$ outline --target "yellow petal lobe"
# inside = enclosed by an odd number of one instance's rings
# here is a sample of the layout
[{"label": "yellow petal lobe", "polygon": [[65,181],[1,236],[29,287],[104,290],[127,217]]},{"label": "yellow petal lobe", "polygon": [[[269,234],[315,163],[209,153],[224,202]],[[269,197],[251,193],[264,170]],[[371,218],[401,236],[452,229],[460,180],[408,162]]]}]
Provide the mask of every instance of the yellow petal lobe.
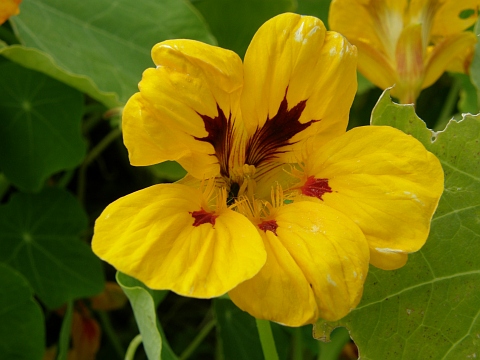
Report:
[{"label": "yellow petal lobe", "polygon": [[[440,6],[436,13],[433,21],[432,32],[432,37],[446,36],[453,35],[466,29],[475,24],[477,17],[477,13],[480,3],[478,0],[465,0],[459,1],[451,0],[447,0]],[[460,16],[464,14],[469,16]]]},{"label": "yellow petal lobe", "polygon": [[265,265],[255,277],[242,283],[228,293],[235,304],[255,317],[273,321],[290,326],[299,326],[315,322],[318,317],[332,321],[340,319],[358,304],[362,294],[364,281],[368,270],[369,254],[367,242],[360,230],[354,223],[341,213],[324,205],[305,201],[300,201],[276,209],[274,217],[269,220],[270,225],[258,227],[262,235],[267,253],[267,260]]},{"label": "yellow petal lobe", "polygon": [[451,64],[455,62],[457,58],[463,54],[468,54],[469,49],[472,49],[477,40],[475,35],[470,32],[465,32],[456,34],[446,38],[434,46],[429,53],[426,60],[425,78],[422,87],[424,88],[433,84]]},{"label": "yellow petal lobe", "polygon": [[[255,35],[245,55],[244,64],[245,79],[241,105],[243,118],[248,134],[252,135],[258,128],[262,128],[269,119],[279,116],[283,102],[287,103],[285,112],[299,107],[297,116],[294,121],[304,124],[313,121],[310,125],[301,130],[291,138],[290,144],[295,144],[293,148],[301,146],[301,140],[318,133],[324,138],[335,136],[345,131],[348,120],[348,114],[356,89],[356,48],[350,45],[346,39],[338,33],[326,31],[324,24],[317,18],[293,14],[281,14],[262,25]],[[294,161],[288,152],[282,161]]]},{"label": "yellow petal lobe", "polygon": [[396,129],[384,126],[368,126],[355,128],[323,146],[319,146],[306,161],[306,178],[324,179],[331,191],[321,191],[321,198],[313,196],[304,197],[321,202],[345,214],[361,228],[369,243],[372,264],[383,269],[402,267],[406,260],[406,254],[419,250],[426,241],[430,227],[430,222],[443,190],[443,171],[438,159],[424,148],[420,142]]},{"label": "yellow petal lobe", "polygon": [[[234,126],[242,125],[239,110],[239,102],[243,81],[243,72],[241,60],[236,54],[230,51],[191,40],[169,40],[155,45],[152,51],[152,57],[157,67],[146,70],[139,85],[141,97],[138,101],[143,107],[141,113],[135,115],[135,109],[131,110],[127,107],[126,114],[132,118],[126,122],[140,122],[144,130],[154,142],[161,145],[164,156],[160,161],[171,160],[178,161],[190,174],[200,179],[207,178],[218,175],[227,162],[223,140],[228,138],[233,132]],[[142,147],[142,143],[130,141],[127,146]],[[134,150],[143,153],[148,151]]]},{"label": "yellow petal lobe", "polygon": [[261,237],[253,224],[241,214],[224,208],[219,211],[209,209],[201,191],[184,185],[174,184],[159,184],[136,192],[119,199],[106,208],[96,222],[92,246],[93,250],[98,256],[112,265],[118,270],[139,279],[152,289],[169,289],[181,295],[200,298],[210,298],[224,294],[243,281],[255,275],[265,263],[266,255]]}]

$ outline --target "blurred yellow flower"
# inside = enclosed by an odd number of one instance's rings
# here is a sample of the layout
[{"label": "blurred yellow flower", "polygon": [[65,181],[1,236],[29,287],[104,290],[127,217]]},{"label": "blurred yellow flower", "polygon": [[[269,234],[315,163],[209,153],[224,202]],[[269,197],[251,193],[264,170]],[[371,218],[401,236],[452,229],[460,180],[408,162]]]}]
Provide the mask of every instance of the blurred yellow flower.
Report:
[{"label": "blurred yellow flower", "polygon": [[151,54],[157,67],[145,70],[138,92],[128,101],[123,114],[124,139],[132,165],[145,166],[169,160],[178,161],[190,174],[177,183],[155,185],[126,196],[109,205],[97,220],[92,245],[95,253],[121,271],[139,279],[152,289],[168,289],[185,296],[211,298],[227,293],[235,304],[255,317],[293,326],[314,323],[317,318],[336,320],[346,315],[360,301],[370,259],[375,266],[387,269],[400,267],[406,262],[408,253],[419,250],[427,238],[431,218],[443,189],[443,174],[438,160],[415,139],[390,127],[365,127],[346,132],[349,111],[356,91],[356,49],[337,33],[327,31],[319,19],[284,13],[268,21],[256,32],[243,61],[233,52],[191,40],[168,40],[154,46]]},{"label": "blurred yellow flower", "polygon": [[332,0],[328,21],[332,29],[341,33],[351,42],[358,47],[359,55],[358,68],[363,75],[377,86],[383,89],[395,85],[391,93],[402,103],[415,103],[421,90],[433,84],[446,70],[465,71],[465,61],[477,39],[473,33],[464,30],[475,24],[479,0]]},{"label": "blurred yellow flower", "polygon": [[20,10],[19,9],[19,4],[20,4],[22,0],[1,0],[0,3],[0,25],[7,21],[9,17],[15,15],[19,14]]}]

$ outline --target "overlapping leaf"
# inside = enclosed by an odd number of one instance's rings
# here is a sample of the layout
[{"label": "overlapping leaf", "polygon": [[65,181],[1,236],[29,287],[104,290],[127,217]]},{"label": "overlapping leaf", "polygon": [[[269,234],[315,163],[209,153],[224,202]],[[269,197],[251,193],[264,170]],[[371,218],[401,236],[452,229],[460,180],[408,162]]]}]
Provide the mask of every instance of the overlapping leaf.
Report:
[{"label": "overlapping leaf", "polygon": [[40,307],[33,297],[33,292],[30,286],[24,277],[8,265],[0,263],[0,344],[0,358],[5,359],[28,360],[39,360],[43,357],[45,345],[45,332],[43,322],[43,314]]},{"label": "overlapping leaf", "polygon": [[83,113],[83,97],[81,93],[43,74],[22,67],[10,62],[3,62],[0,66],[0,130],[0,167],[11,182],[23,190],[38,191],[49,176],[60,170],[72,168],[80,164],[85,154],[86,145],[82,137],[80,124]]},{"label": "overlapping leaf", "polygon": [[[150,50],[155,43],[172,38],[190,38],[212,43],[216,40],[208,32],[202,20],[187,1],[177,0],[161,0],[157,1],[143,0],[132,1],[128,0],[100,1],[92,0],[74,1],[52,0],[23,1],[20,14],[12,19],[15,30],[23,45],[48,53],[56,66],[71,74],[78,75],[92,79],[99,91],[90,86],[80,88],[101,102],[105,97],[99,97],[99,92],[114,92],[122,104],[135,92],[142,73],[147,68],[153,66],[150,56]],[[63,76],[63,81],[68,81],[71,86],[78,86],[78,82]],[[35,67],[35,62],[31,61],[30,66]]]},{"label": "overlapping leaf", "polygon": [[375,107],[372,117],[372,125],[392,125],[417,138],[440,159],[445,173],[445,191],[433,220],[429,239],[420,252],[410,255],[406,266],[396,271],[384,271],[372,268],[368,276],[362,301],[350,315],[335,324],[318,323],[316,327],[317,336],[327,335],[332,326],[342,325],[347,327],[359,348],[362,359],[386,360],[391,359],[466,359],[480,356],[480,166],[480,117],[467,115],[461,122],[451,121],[444,132],[432,133],[416,115],[412,105],[399,105],[392,103],[387,90]]},{"label": "overlapping leaf", "polygon": [[0,255],[0,261],[13,267],[24,275],[34,289],[37,296],[50,308],[57,308],[69,300],[93,295],[102,291],[104,285],[100,260],[94,256],[89,246],[79,240],[79,234],[87,227],[87,219],[85,214],[75,198],[64,190],[53,188],[48,188],[38,194],[30,194],[20,193],[14,194],[6,205],[0,206],[0,241],[2,248]]},{"label": "overlapping leaf", "polygon": [[129,300],[132,307],[141,336],[145,351],[149,359],[175,360],[177,358],[166,341],[161,327],[157,320],[156,311],[156,307],[161,300],[167,295],[168,291],[154,291],[148,288],[141,282],[123,273],[117,272],[117,281],[122,288]]}]

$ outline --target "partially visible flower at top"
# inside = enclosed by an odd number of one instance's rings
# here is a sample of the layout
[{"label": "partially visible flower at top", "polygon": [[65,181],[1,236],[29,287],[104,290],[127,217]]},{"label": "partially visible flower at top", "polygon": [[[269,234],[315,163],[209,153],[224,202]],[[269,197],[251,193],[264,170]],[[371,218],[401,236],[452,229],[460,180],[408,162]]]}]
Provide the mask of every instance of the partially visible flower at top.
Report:
[{"label": "partially visible flower at top", "polygon": [[157,67],[144,71],[139,92],[131,97],[123,112],[124,139],[132,165],[145,166],[168,160],[176,160],[190,173],[177,183],[155,185],[126,196],[109,205],[97,220],[92,245],[95,253],[121,271],[137,278],[153,289],[168,289],[185,296],[209,298],[228,293],[233,302],[253,316],[292,326],[314,323],[317,319],[336,320],[345,315],[360,302],[369,262],[386,270],[403,266],[409,253],[419,250],[427,238],[431,218],[443,189],[443,174],[439,161],[414,138],[390,127],[362,127],[346,132],[349,110],[356,91],[356,49],[338,33],[327,31],[319,19],[284,13],[268,21],[256,32],[243,61],[233,52],[191,40],[168,40],[154,46],[151,54]]},{"label": "partially visible flower at top", "polygon": [[469,67],[461,64],[468,64],[468,58],[476,41],[475,35],[470,31],[463,31],[475,23],[480,0],[333,0],[329,11],[329,24],[332,29],[341,33],[353,44],[357,46],[359,54],[358,68],[363,75],[377,86],[384,89],[395,85],[391,93],[402,103],[415,103],[421,90],[433,84],[447,69],[465,72]]},{"label": "partially visible flower at top", "polygon": [[8,18],[14,15],[18,15],[20,11],[19,8],[19,4],[20,4],[22,0],[1,0],[0,3],[0,25],[4,23],[4,22],[8,20]]}]

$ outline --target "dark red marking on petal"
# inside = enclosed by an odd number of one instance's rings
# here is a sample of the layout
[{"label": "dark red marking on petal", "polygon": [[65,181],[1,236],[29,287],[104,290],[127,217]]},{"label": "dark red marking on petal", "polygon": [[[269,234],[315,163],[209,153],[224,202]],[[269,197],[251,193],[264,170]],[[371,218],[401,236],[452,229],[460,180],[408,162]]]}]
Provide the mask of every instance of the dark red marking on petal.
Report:
[{"label": "dark red marking on petal", "polygon": [[219,216],[217,215],[216,215],[212,212],[207,212],[203,209],[199,210],[201,211],[195,211],[191,212],[192,217],[195,219],[193,226],[198,226],[207,223],[211,223],[209,224],[215,225],[215,219]]},{"label": "dark red marking on petal", "polygon": [[299,121],[301,115],[306,106],[307,100],[303,100],[289,110],[286,95],[281,103],[277,114],[271,119],[267,119],[263,127],[257,130],[248,141],[246,148],[246,163],[257,167],[263,162],[275,159],[279,154],[284,152],[280,148],[294,143],[289,140],[318,120],[312,120],[302,124]]},{"label": "dark red marking on petal", "polygon": [[269,221],[264,221],[260,224],[258,226],[260,229],[266,232],[266,231],[270,231],[274,233],[276,236],[276,230],[278,227],[278,225],[276,221],[274,220],[267,220]]},{"label": "dark red marking on petal", "polygon": [[323,200],[322,197],[325,193],[332,193],[332,190],[328,183],[328,179],[323,178],[319,179],[315,178],[314,176],[310,176],[305,183],[301,188],[302,194],[308,196],[313,197],[317,197],[318,199]]},{"label": "dark red marking on petal", "polygon": [[213,118],[199,114],[204,122],[206,132],[207,130],[208,135],[202,138],[194,137],[197,140],[208,142],[213,146],[220,165],[220,171],[221,175],[228,177],[229,173],[228,161],[232,150],[234,133],[233,122],[230,115],[227,119],[222,109],[217,105],[218,115]]}]

